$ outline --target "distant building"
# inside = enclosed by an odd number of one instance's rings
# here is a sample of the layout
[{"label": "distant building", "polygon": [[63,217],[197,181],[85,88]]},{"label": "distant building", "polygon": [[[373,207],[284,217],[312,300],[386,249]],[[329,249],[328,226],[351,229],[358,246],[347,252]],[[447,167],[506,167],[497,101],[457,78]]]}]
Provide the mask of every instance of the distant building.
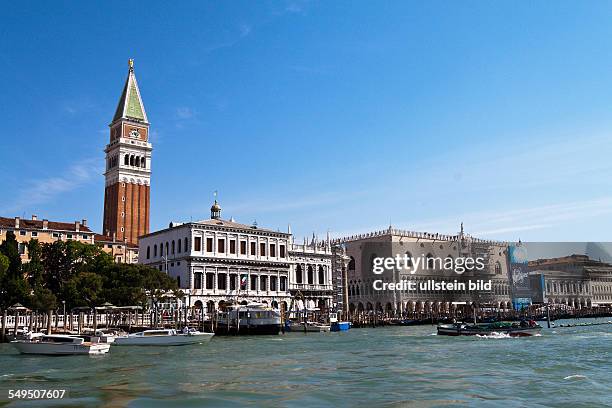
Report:
[{"label": "distant building", "polygon": [[138,245],[131,243],[126,240],[120,241],[115,238],[99,234],[95,234],[94,237],[95,244],[99,246],[113,257],[114,262],[119,263],[123,263],[134,264],[138,263]]},{"label": "distant building", "polygon": [[102,233],[109,237],[115,237],[120,241],[126,240],[132,244],[137,244],[138,237],[149,232],[151,157],[152,146],[149,140],[149,123],[133,69],[133,61],[130,59],[128,75],[114,116],[110,125],[110,140],[105,149],[106,159],[104,209],[103,226]]},{"label": "distant building", "polygon": [[[449,235],[399,230],[391,227],[385,230],[337,239],[334,244],[344,247],[349,258],[347,282],[348,306],[351,314],[373,311],[383,312],[389,315],[405,315],[413,313],[426,313],[449,312],[459,304],[469,304],[473,302],[499,309],[511,309],[510,287],[508,278],[507,243],[477,239],[463,233],[463,224],[459,235]],[[480,257],[484,259],[485,268],[481,271],[470,271],[459,275],[454,272],[432,268],[412,274],[405,270],[386,271],[381,275],[373,274],[373,257],[392,257],[398,254],[413,258],[422,257],[427,260],[437,258]],[[381,280],[388,282],[398,282],[402,280],[416,280],[418,284],[425,282],[480,280],[492,281],[492,290],[474,292],[467,290],[463,292],[427,291],[415,290],[375,291],[373,285],[375,280]],[[340,274],[336,273],[336,279],[341,280]]]},{"label": "distant building", "polygon": [[29,262],[29,256],[27,246],[31,239],[37,239],[41,244],[59,241],[76,241],[92,245],[99,245],[103,251],[112,255],[114,261],[118,263],[138,263],[138,247],[133,244],[95,233],[87,226],[87,220],[76,221],[72,223],[52,221],[45,219],[39,220],[35,214],[29,219],[0,217],[0,242],[5,241],[8,230],[14,232],[18,245],[18,249],[23,262]]},{"label": "distant building", "polygon": [[13,231],[16,237],[21,258],[25,262],[29,261],[29,257],[27,245],[31,239],[36,239],[41,243],[51,243],[59,240],[64,241],[73,240],[89,244],[94,244],[94,234],[89,228],[85,219],[71,223],[52,221],[45,219],[39,220],[36,215],[32,215],[31,219],[24,219],[17,217],[12,218],[0,217],[0,243],[5,240],[7,231]]},{"label": "distant building", "polygon": [[261,228],[255,223],[248,225],[221,218],[221,208],[216,200],[211,208],[211,219],[185,223],[171,223],[168,228],[141,236],[139,242],[139,263],[151,266],[166,272],[175,279],[186,294],[185,302],[192,307],[204,308],[210,313],[229,302],[261,302],[276,307],[290,308],[292,296],[300,292],[300,299],[293,305],[293,309],[308,307],[330,308],[333,293],[331,263],[331,249],[327,241],[294,246],[292,234]]},{"label": "distant building", "polygon": [[565,305],[577,309],[585,307],[612,306],[612,264],[590,259],[587,255],[575,255],[570,256],[535,260],[528,263],[531,275],[542,274],[544,277],[544,295],[548,303],[555,305]]}]

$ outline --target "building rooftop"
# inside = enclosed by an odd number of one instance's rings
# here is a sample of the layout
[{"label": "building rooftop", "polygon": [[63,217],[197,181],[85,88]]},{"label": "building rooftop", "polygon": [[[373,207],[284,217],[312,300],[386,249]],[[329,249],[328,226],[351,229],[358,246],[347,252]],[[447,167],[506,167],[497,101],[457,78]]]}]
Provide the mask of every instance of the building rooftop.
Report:
[{"label": "building rooftop", "polygon": [[[41,230],[45,229],[50,230],[72,231],[76,232],[78,227],[78,232],[92,232],[86,224],[87,220],[76,221],[71,223],[51,221],[45,219],[39,220],[36,216],[32,216],[32,219],[23,219],[19,217],[12,218],[0,217],[0,228],[13,229],[30,229]],[[44,226],[46,222],[46,229]]]}]

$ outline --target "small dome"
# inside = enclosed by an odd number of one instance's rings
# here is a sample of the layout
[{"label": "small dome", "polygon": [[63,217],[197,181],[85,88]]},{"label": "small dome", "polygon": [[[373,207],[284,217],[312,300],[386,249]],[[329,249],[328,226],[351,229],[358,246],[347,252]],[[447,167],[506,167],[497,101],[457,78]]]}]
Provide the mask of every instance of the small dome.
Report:
[{"label": "small dome", "polygon": [[214,212],[221,211],[221,208],[216,199],[214,203],[211,207],[211,211],[216,211]]}]

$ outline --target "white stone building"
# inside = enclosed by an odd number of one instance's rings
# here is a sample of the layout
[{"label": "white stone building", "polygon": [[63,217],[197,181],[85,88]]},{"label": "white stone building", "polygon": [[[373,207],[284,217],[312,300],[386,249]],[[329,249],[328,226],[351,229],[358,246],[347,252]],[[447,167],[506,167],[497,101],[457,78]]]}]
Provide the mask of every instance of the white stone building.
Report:
[{"label": "white stone building", "polygon": [[209,313],[229,302],[245,303],[255,301],[287,309],[291,304],[291,296],[300,290],[303,297],[302,303],[296,303],[293,308],[313,305],[331,307],[332,288],[331,251],[328,240],[326,245],[315,241],[310,245],[294,245],[292,234],[260,228],[256,224],[248,225],[221,219],[221,208],[216,200],[211,209],[211,218],[203,221],[170,224],[168,228],[139,237],[140,263],[158,268],[177,280],[179,286],[186,294],[184,301],[189,307],[204,308]]}]

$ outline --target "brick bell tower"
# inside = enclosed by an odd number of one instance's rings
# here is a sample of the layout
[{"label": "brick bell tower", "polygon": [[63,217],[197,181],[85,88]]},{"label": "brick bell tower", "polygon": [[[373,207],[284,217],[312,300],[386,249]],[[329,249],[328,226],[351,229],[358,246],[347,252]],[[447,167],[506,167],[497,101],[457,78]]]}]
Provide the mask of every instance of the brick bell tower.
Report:
[{"label": "brick bell tower", "polygon": [[128,75],[114,116],[110,125],[110,143],[105,147],[106,160],[103,234],[110,236],[115,235],[118,240],[125,240],[136,245],[138,237],[149,232],[150,185],[152,145],[149,141],[149,124],[134,72],[133,62],[130,58]]}]

